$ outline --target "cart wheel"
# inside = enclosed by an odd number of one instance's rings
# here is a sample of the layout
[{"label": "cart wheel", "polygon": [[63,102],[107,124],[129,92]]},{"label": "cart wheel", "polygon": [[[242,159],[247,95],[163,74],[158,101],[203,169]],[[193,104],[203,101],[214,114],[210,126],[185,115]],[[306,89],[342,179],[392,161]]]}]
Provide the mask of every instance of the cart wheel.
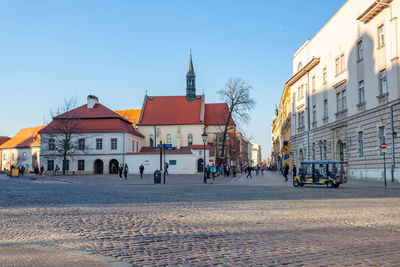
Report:
[{"label": "cart wheel", "polygon": [[299,183],[296,179],[294,182],[293,180],[293,186],[295,187],[299,187],[300,184]]},{"label": "cart wheel", "polygon": [[334,186],[333,182],[329,181],[326,183],[327,188],[333,188]]}]

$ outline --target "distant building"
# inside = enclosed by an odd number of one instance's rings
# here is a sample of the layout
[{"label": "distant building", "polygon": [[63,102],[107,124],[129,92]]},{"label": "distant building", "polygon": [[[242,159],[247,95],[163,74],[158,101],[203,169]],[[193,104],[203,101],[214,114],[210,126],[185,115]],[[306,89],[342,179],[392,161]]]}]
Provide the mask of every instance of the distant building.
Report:
[{"label": "distant building", "polygon": [[253,142],[249,142],[251,146],[251,161],[253,166],[255,166],[261,163],[262,163],[261,147],[260,145]]},{"label": "distant building", "polygon": [[[11,139],[10,137],[0,136],[0,146],[4,143],[10,139]],[[0,148],[0,171],[2,171],[3,170],[2,166],[2,162],[3,158],[2,155],[2,151]]]},{"label": "distant building", "polygon": [[33,171],[36,167],[40,166],[39,156],[40,148],[40,137],[38,133],[45,126],[41,126],[37,127],[33,127],[21,129],[14,137],[8,140],[1,145],[0,144],[1,157],[1,166],[2,170],[10,171],[11,166],[17,167],[24,166],[26,170],[30,170]]}]

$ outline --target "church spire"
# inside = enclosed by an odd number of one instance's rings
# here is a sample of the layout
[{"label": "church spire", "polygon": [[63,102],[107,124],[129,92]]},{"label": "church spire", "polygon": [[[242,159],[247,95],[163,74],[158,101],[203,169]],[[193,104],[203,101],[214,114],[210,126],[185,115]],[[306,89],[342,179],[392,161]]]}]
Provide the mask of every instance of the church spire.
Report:
[{"label": "church spire", "polygon": [[187,82],[186,87],[186,97],[188,101],[193,101],[196,97],[195,76],[192,59],[192,53],[190,53],[190,57],[188,71],[186,77]]}]

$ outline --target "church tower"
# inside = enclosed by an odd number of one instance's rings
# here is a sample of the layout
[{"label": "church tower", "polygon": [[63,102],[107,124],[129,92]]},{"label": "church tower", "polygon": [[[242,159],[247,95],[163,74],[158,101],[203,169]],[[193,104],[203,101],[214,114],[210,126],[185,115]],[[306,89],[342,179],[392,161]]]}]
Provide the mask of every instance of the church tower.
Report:
[{"label": "church tower", "polygon": [[196,97],[195,76],[192,60],[192,55],[190,52],[190,58],[188,71],[186,77],[187,82],[186,87],[186,97],[189,102],[193,101]]}]

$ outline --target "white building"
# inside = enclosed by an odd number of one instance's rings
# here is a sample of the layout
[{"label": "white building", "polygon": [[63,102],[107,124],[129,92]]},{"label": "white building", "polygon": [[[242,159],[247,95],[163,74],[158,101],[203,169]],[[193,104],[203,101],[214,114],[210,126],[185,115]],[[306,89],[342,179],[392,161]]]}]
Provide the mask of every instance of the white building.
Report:
[{"label": "white building", "polygon": [[38,132],[45,127],[44,126],[34,127],[21,129],[15,136],[4,143],[0,146],[1,154],[1,165],[3,170],[9,171],[11,168],[11,166],[17,167],[24,166],[26,170],[34,171],[35,167],[40,167],[39,155],[40,149],[40,137],[38,134]]},{"label": "white building", "polygon": [[311,40],[306,41],[293,56],[293,77],[285,84],[291,88],[292,110],[292,150],[295,164],[308,159],[335,159],[348,162],[348,177],[383,179],[383,155],[379,145],[384,142],[388,143],[387,165],[392,168],[394,178],[400,177],[399,161],[400,153],[399,142],[394,133],[400,131],[400,82],[399,59],[399,22],[397,16],[400,12],[400,0],[383,0],[380,5],[373,0],[348,0],[341,8]]},{"label": "white building", "polygon": [[[57,165],[62,170],[64,162],[66,171],[72,171],[78,174],[86,174],[93,173],[97,174],[108,173],[117,173],[118,166],[127,162],[127,154],[137,152],[142,149],[143,135],[133,129],[132,123],[99,103],[97,97],[93,96],[88,96],[88,103],[64,114],[54,117],[52,122],[39,132],[42,141],[40,147],[40,159],[46,170],[50,172],[54,171]],[[65,138],[69,134],[71,135],[69,145],[67,160],[63,161],[63,146]]]}]

